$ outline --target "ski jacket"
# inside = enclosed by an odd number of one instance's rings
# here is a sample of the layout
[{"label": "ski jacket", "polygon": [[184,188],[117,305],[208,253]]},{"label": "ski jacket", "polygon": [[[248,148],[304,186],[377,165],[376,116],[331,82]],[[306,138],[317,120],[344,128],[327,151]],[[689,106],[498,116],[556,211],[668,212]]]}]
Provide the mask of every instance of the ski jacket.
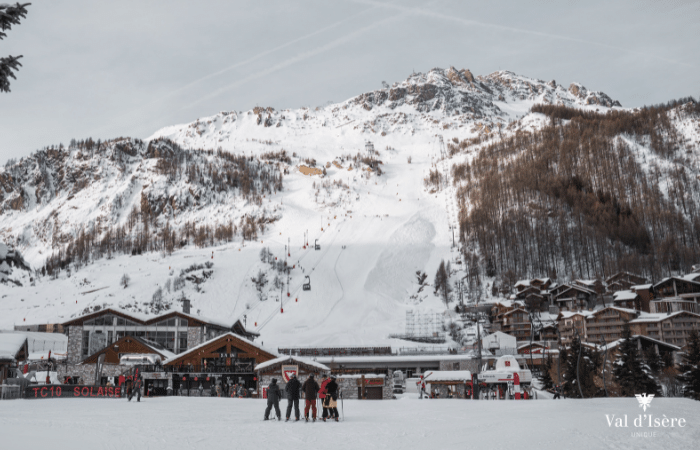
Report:
[{"label": "ski jacket", "polygon": [[267,398],[268,404],[278,403],[281,398],[281,392],[278,384],[274,383],[273,383],[269,385],[267,392]]},{"label": "ski jacket", "polygon": [[326,395],[327,389],[326,391],[327,386],[330,382],[330,378],[326,379],[321,383],[320,388],[318,395],[318,396],[320,399],[324,399]]},{"label": "ski jacket", "polygon": [[287,399],[299,399],[300,397],[301,384],[297,378],[292,378],[287,384],[285,388],[287,395]]},{"label": "ski jacket", "polygon": [[308,378],[303,385],[302,389],[304,392],[306,400],[314,400],[317,398],[317,394],[320,388],[317,382],[312,378]]},{"label": "ski jacket", "polygon": [[334,381],[331,380],[330,382],[326,384],[326,395],[331,397],[332,401],[337,401],[338,395],[338,384]]}]

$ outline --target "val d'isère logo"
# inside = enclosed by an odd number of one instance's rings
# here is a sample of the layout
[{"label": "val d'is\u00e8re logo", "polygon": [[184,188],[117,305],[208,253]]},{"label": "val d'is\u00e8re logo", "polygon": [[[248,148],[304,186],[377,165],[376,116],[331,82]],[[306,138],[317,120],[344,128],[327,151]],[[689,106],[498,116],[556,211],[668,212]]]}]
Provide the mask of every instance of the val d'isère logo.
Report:
[{"label": "val d'is\u00e8re logo", "polygon": [[645,413],[648,406],[649,408],[654,397],[654,395],[649,395],[645,394],[636,394],[636,397],[639,403],[639,407],[642,407]]}]

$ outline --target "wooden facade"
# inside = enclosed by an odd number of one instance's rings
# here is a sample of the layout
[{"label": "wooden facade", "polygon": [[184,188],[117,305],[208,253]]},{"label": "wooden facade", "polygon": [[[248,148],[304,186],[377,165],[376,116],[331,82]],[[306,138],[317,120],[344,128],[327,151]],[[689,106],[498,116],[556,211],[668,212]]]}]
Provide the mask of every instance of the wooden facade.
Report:
[{"label": "wooden facade", "polygon": [[100,355],[105,354],[104,364],[120,364],[120,355],[127,354],[158,354],[164,362],[168,357],[172,356],[172,353],[164,349],[160,349],[155,345],[137,337],[131,336],[127,336],[122,338],[100,351],[91,355],[81,362],[84,364],[93,364],[97,362]]},{"label": "wooden facade", "polygon": [[17,367],[17,362],[22,362],[27,360],[29,355],[28,344],[26,337],[22,338],[18,338],[18,335],[13,333],[8,333],[6,334],[0,334],[0,339],[7,338],[10,342],[6,343],[7,347],[16,347],[11,351],[12,355],[9,354],[0,356],[0,385],[6,379],[10,377],[10,369]]},{"label": "wooden facade", "polygon": [[597,344],[604,342],[611,342],[622,338],[624,324],[629,322],[637,317],[636,311],[630,309],[626,309],[615,307],[609,307],[591,313],[586,319],[586,326],[587,338],[589,342]]}]

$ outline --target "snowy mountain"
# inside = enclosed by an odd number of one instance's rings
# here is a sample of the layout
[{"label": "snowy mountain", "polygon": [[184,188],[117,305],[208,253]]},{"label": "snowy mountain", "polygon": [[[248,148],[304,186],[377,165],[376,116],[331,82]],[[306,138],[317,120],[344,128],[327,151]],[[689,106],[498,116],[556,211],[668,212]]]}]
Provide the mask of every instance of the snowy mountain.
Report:
[{"label": "snowy mountain", "polygon": [[[461,256],[452,244],[460,224],[459,190],[466,181],[453,184],[452,166],[474,160],[485,146],[521,132],[540,130],[550,121],[545,115],[529,112],[534,104],[557,105],[603,114],[623,108],[604,93],[588,90],[576,82],[567,87],[502,71],[476,78],[467,70],[435,69],[337,104],[292,110],[257,107],[249,111],[227,111],[186,124],[163,128],[145,140],[122,138],[102,142],[89,140],[48,148],[0,169],[0,240],[15,246],[41,274],[33,286],[14,286],[0,297],[0,329],[22,322],[33,323],[59,322],[106,305],[149,314],[179,306],[179,299],[189,298],[196,313],[231,321],[245,316],[249,327],[260,332],[266,345],[353,345],[406,344],[388,338],[389,334],[403,332],[406,311],[444,313],[445,305],[430,285],[441,261],[451,261],[451,282],[468,274]],[[488,298],[493,277],[482,276],[480,291]],[[688,133],[696,133],[692,119],[683,119]],[[288,286],[284,261],[291,267]],[[419,284],[417,271],[429,276]],[[311,291],[301,289],[309,276]]]}]

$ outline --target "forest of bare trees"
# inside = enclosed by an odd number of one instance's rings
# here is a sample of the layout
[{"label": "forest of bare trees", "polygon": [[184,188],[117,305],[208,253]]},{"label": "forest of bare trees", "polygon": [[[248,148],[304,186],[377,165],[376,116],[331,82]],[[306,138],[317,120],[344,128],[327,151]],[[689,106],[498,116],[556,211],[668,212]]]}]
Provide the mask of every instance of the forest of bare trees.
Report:
[{"label": "forest of bare trees", "polygon": [[[532,110],[548,116],[549,124],[537,132],[517,132],[513,137],[487,145],[471,163],[454,165],[453,171],[461,209],[460,217],[461,239],[466,242],[465,252],[478,248],[493,273],[514,273],[520,276],[573,276],[590,278],[627,270],[654,278],[689,270],[691,265],[700,261],[700,187],[698,180],[698,165],[690,142],[686,142],[673,125],[671,116],[700,118],[700,107],[692,98],[674,102],[633,111],[612,111],[604,115],[561,106],[537,105]],[[467,201],[474,207],[467,212]]]}]

